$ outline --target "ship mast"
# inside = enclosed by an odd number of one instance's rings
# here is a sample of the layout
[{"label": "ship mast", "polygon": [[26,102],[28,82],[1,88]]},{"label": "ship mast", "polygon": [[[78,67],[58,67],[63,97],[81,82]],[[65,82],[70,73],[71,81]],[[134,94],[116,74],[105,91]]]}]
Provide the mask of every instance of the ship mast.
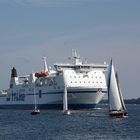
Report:
[{"label": "ship mast", "polygon": [[80,57],[81,56],[77,54],[76,50],[72,49],[72,53],[73,61],[74,65],[81,65],[82,63]]},{"label": "ship mast", "polygon": [[46,60],[46,57],[43,57],[44,65],[44,72],[48,72],[48,68]]}]

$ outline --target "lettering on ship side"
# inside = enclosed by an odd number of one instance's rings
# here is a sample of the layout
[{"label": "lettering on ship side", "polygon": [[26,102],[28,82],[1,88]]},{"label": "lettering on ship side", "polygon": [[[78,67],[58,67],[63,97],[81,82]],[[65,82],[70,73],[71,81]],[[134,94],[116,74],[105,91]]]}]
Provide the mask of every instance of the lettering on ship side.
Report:
[{"label": "lettering on ship side", "polygon": [[[11,96],[6,98],[6,101],[25,101],[25,94],[14,93],[13,92]],[[11,98],[10,99],[10,97],[11,97]]]}]

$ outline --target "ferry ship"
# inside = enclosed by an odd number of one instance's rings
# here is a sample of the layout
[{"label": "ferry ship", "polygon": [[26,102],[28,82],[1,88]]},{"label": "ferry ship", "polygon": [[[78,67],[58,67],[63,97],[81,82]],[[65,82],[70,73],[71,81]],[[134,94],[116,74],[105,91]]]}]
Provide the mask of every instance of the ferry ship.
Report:
[{"label": "ferry ship", "polygon": [[103,97],[107,92],[107,87],[105,75],[105,71],[106,71],[108,66],[106,63],[100,64],[92,64],[84,63],[80,56],[73,50],[72,57],[72,62],[67,64],[55,63],[53,69],[47,66],[46,58],[44,56],[44,70],[40,72],[32,73],[28,75],[22,76],[17,76],[17,70],[13,67],[11,74],[10,85],[8,89],[0,92],[0,109],[25,109],[29,110],[34,108],[34,95],[36,99],[37,108],[42,109],[63,109],[63,98],[65,86],[67,87],[68,108],[73,109],[82,109],[87,108],[85,109],[94,108],[101,101]]}]

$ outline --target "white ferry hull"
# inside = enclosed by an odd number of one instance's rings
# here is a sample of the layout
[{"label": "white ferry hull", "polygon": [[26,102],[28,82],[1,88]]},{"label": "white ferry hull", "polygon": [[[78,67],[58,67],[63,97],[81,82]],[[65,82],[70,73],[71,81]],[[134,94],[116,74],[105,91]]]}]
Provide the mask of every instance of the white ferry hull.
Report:
[{"label": "white ferry hull", "polygon": [[[95,108],[95,106],[99,103],[106,92],[88,91],[78,91],[80,92],[69,91],[68,94],[68,106],[70,109],[74,109]],[[9,98],[8,99],[5,95],[0,97],[0,109],[22,109],[29,110],[34,108],[34,94],[27,94],[24,96],[23,94],[20,98],[19,95],[20,94],[12,94],[14,95]],[[46,93],[42,93],[41,97],[37,92],[36,95],[37,105],[38,109],[62,109],[63,107],[63,92],[50,92]]]}]

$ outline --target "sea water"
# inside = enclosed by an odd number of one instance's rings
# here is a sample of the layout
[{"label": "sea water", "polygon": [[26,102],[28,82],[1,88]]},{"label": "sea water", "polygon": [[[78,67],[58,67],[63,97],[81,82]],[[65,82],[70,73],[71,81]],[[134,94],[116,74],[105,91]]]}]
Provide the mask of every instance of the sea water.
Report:
[{"label": "sea water", "polygon": [[30,111],[20,110],[0,110],[0,140],[140,140],[140,105],[127,105],[128,113],[129,116],[125,118],[109,118],[107,110],[107,106],[99,106],[102,107],[94,110],[83,110],[73,111],[72,110],[71,115],[67,116],[68,115],[63,115],[62,111],[41,111],[41,113],[37,115],[32,115],[31,116]]}]

